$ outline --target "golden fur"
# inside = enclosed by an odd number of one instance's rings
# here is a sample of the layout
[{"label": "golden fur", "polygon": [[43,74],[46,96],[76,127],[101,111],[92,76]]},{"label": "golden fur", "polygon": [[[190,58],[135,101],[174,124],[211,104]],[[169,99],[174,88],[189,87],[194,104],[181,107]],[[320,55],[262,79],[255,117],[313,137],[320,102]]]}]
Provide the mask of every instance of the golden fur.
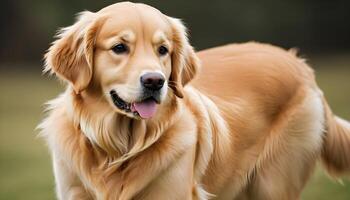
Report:
[{"label": "golden fur", "polygon": [[[179,20],[166,16],[150,6],[125,2],[114,4],[95,13],[87,12],[82,13],[75,24],[62,30],[46,55],[46,70],[68,83],[66,91],[48,104],[48,117],[39,125],[52,153],[58,199],[230,199],[298,199],[302,190],[318,159],[322,158],[328,170],[338,176],[350,170],[350,123],[334,116],[315,82],[313,71],[292,51],[288,51],[266,44],[252,43],[228,45],[195,53],[187,40],[185,28]],[[155,116],[149,119],[141,119],[123,111],[114,106],[108,93],[109,89],[116,88],[122,97],[130,102],[135,101],[139,88],[139,76],[145,71],[159,71],[168,79],[162,92],[163,96]],[[129,55],[115,55],[110,48],[121,40],[130,45]],[[158,56],[154,50],[160,43],[169,47],[169,55]]]}]

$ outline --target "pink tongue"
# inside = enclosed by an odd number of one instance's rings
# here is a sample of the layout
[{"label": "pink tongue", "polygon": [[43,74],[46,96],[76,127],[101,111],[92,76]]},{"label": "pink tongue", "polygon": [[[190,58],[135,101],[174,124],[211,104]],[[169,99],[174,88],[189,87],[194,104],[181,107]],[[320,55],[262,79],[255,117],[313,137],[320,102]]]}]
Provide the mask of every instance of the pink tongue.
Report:
[{"label": "pink tongue", "polygon": [[134,103],[133,104],[134,109],[137,111],[142,118],[149,118],[153,116],[154,116],[155,112],[156,112],[156,108],[157,106],[155,101],[151,99],[143,101],[142,102]]}]

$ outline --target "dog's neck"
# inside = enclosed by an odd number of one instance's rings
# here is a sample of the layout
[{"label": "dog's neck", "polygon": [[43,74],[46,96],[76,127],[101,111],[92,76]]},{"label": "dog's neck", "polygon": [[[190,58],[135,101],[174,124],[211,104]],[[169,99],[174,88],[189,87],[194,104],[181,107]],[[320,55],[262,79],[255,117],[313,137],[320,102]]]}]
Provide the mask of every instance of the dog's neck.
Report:
[{"label": "dog's neck", "polygon": [[[135,119],[119,113],[115,111],[107,101],[105,96],[94,93],[85,92],[77,94],[72,91],[70,93],[70,106],[69,110],[75,127],[79,127],[83,135],[88,138],[92,145],[98,149],[102,149],[102,150],[111,162],[122,164],[125,161],[141,152],[156,142],[174,121],[178,119],[181,112],[181,104],[174,94],[170,93],[164,102],[159,106],[157,114],[151,119],[145,120]],[[167,116],[166,120],[161,116]]]}]

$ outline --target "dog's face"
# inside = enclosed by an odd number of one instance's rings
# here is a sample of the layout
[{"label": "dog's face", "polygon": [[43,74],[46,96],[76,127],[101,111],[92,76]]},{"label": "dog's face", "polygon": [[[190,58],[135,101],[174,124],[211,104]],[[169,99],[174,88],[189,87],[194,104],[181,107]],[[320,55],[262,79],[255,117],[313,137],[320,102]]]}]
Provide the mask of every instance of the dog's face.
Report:
[{"label": "dog's face", "polygon": [[[171,72],[171,59],[170,55],[173,51],[173,45],[171,28],[165,18],[157,11],[145,6],[142,7],[142,13],[130,6],[120,8],[120,6],[116,8],[109,8],[103,11],[109,16],[101,27],[96,39],[94,80],[100,83],[104,92],[109,95],[109,100],[115,105],[117,109],[125,113],[146,118],[152,117],[156,111],[157,105],[163,102],[167,94],[168,82]],[[129,16],[124,18],[119,16]]]},{"label": "dog's face", "polygon": [[94,88],[100,91],[102,95],[116,111],[135,118],[150,118],[155,115],[158,106],[169,96],[170,91],[179,97],[183,97],[183,86],[191,80],[197,71],[198,65],[197,57],[188,42],[185,29],[179,20],[168,17],[152,7],[143,4],[123,3],[118,3],[103,9],[96,13],[84,12],[74,25],[63,30],[59,38],[52,46],[46,56],[46,70],[51,70],[59,77],[69,82],[77,93]]}]

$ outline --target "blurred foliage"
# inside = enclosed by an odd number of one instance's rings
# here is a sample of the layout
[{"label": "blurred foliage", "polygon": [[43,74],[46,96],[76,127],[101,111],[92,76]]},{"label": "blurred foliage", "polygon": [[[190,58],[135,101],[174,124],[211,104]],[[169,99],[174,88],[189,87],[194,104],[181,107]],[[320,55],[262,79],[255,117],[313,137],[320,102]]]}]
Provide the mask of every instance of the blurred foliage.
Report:
[{"label": "blurred foliage", "polygon": [[[350,51],[350,28],[349,24],[350,16],[350,1],[344,0],[269,0],[263,1],[255,0],[220,0],[216,1],[208,0],[180,0],[172,1],[150,0],[139,0],[160,9],[165,14],[183,19],[189,28],[192,43],[197,49],[201,49],[231,42],[240,42],[252,40],[267,42],[280,45],[286,48],[299,47],[303,52],[308,53]],[[1,62],[39,62],[58,28],[68,26],[73,23],[75,14],[84,10],[96,11],[118,1],[76,0],[0,0],[0,36],[1,40],[0,57]]]}]

